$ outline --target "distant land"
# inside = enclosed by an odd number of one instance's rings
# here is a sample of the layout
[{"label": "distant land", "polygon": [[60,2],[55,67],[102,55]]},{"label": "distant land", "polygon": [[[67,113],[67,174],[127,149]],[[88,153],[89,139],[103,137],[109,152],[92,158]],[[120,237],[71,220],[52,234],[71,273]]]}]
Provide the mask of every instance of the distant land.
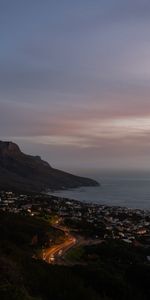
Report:
[{"label": "distant land", "polygon": [[12,190],[40,192],[42,191],[51,190],[81,187],[82,186],[98,186],[99,184],[98,182],[92,179],[82,177],[73,175],[53,168],[46,162],[41,159],[40,156],[33,156],[25,154],[21,151],[18,145],[12,142],[8,141],[0,141],[0,190]]}]

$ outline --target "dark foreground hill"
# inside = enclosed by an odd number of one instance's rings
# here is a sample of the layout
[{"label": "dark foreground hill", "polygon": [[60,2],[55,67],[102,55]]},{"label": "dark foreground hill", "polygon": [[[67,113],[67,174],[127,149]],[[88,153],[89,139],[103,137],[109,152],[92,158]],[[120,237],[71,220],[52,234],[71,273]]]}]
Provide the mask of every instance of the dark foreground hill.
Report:
[{"label": "dark foreground hill", "polygon": [[74,188],[82,186],[95,186],[99,184],[92,179],[80,177],[52,168],[48,163],[44,161],[38,156],[33,156],[22,153],[18,146],[11,142],[6,142],[0,141],[0,189],[6,189],[28,191],[43,191],[49,189],[55,189]]},{"label": "dark foreground hill", "polygon": [[[38,251],[44,241],[39,238],[44,236],[44,232],[50,234],[51,238],[56,237],[56,229],[52,228],[48,222],[31,217],[2,213],[0,211],[0,300],[48,300],[52,299],[59,300],[79,300],[83,299],[90,300],[150,300],[150,265],[143,260],[141,254],[142,249],[133,249],[130,245],[122,244],[117,241],[109,241],[105,244],[101,244],[92,246],[84,247],[82,254],[84,262],[75,266],[68,266],[50,265],[42,261],[33,259],[32,255]],[[31,242],[35,233],[38,237],[38,244],[34,246]]]}]

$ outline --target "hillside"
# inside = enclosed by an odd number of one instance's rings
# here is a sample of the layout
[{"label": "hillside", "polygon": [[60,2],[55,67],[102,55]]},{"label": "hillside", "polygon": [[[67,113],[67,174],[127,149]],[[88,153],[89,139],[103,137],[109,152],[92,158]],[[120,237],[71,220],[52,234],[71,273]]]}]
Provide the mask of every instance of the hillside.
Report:
[{"label": "hillside", "polygon": [[20,149],[17,144],[10,142],[6,142],[0,141],[0,189],[9,189],[13,190],[15,189],[25,191],[43,191],[49,189],[55,189],[74,188],[82,186],[95,186],[99,184],[92,179],[76,176],[53,168],[46,162],[42,160],[39,156],[33,156],[24,154]]},{"label": "hillside", "polygon": [[[150,290],[149,286],[150,270],[150,266],[143,259],[143,249],[133,249],[130,245],[126,245],[116,241],[109,241],[106,243],[93,246],[84,247],[80,253],[80,257],[77,265],[73,266],[67,266],[51,265],[39,260],[33,259],[32,256],[44,242],[43,238],[49,234],[51,238],[57,238],[60,234],[45,221],[39,220],[32,217],[1,213],[0,211],[0,228],[1,232],[0,243],[0,300],[47,300],[51,299],[60,300],[74,300],[78,299],[97,300],[146,300],[150,299]],[[35,234],[38,235],[38,244],[34,246],[31,242]],[[78,255],[77,249],[74,249]]]}]

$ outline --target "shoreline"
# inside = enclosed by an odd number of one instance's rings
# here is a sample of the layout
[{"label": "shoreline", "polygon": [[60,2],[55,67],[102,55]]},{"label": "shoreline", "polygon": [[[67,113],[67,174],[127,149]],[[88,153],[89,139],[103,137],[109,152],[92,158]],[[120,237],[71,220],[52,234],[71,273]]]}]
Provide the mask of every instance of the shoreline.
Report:
[{"label": "shoreline", "polygon": [[122,240],[128,243],[132,243],[136,241],[141,242],[143,238],[145,243],[149,244],[150,236],[150,211],[146,210],[136,209],[118,206],[112,206],[93,203],[87,203],[76,200],[50,195],[37,194],[33,196],[29,194],[27,195],[14,194],[13,192],[0,192],[0,210],[3,212],[17,214],[34,217],[45,221],[60,220],[64,226],[70,228],[71,232],[74,232],[86,238],[102,239],[107,240],[107,239]]},{"label": "shoreline", "polygon": [[149,181],[144,181],[139,182],[131,180],[133,181],[128,180],[124,182],[123,181],[119,182],[116,180],[112,179],[107,181],[107,180],[102,182],[100,187],[85,187],[69,189],[62,190],[48,191],[47,195],[50,195],[76,200],[86,203],[94,203],[103,205],[114,206],[126,207],[134,209],[150,210],[150,190]]}]

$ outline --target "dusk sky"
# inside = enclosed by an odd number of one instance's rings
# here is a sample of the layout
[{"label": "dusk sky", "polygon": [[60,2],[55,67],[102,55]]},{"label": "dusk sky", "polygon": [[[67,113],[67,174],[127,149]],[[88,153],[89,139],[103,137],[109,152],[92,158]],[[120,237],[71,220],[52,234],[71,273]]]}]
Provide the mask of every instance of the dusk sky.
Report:
[{"label": "dusk sky", "polygon": [[23,151],[35,155],[40,155],[55,167],[70,171],[80,169],[150,169],[150,0],[75,0],[0,0],[0,35],[1,41],[0,58],[0,135],[2,140],[11,140],[18,143]]}]

